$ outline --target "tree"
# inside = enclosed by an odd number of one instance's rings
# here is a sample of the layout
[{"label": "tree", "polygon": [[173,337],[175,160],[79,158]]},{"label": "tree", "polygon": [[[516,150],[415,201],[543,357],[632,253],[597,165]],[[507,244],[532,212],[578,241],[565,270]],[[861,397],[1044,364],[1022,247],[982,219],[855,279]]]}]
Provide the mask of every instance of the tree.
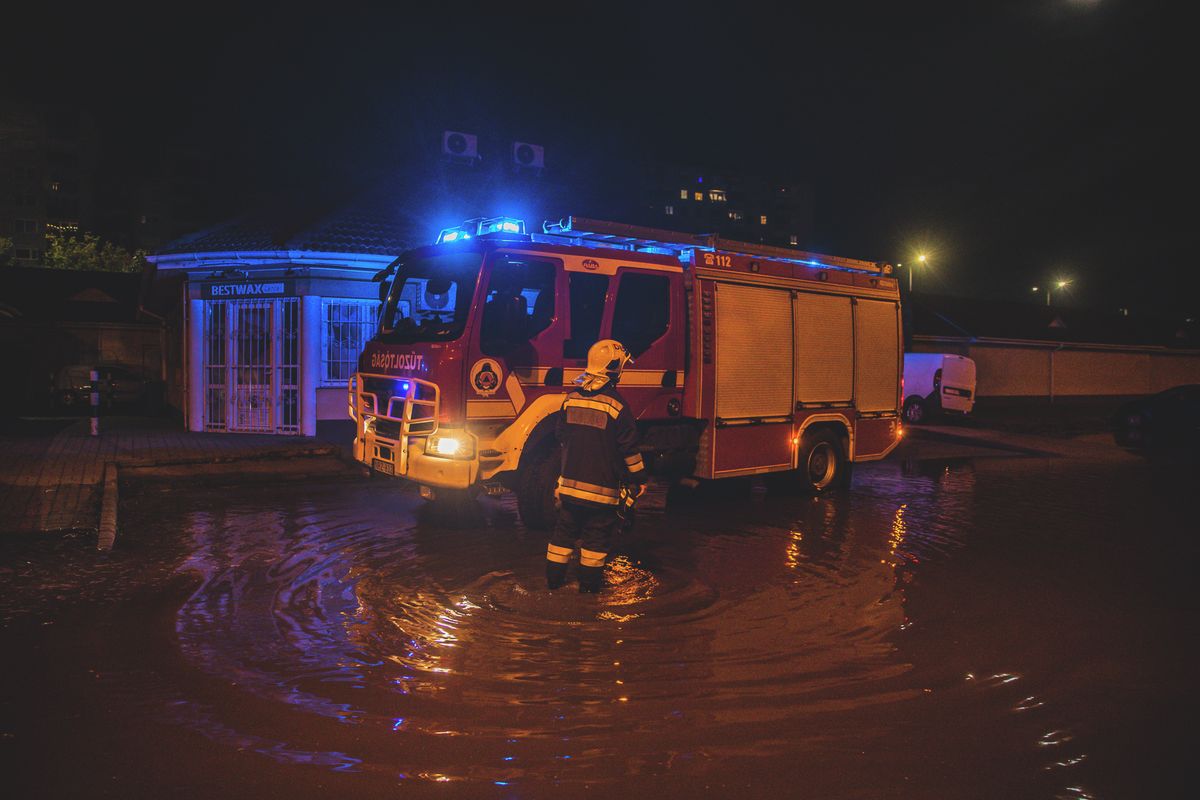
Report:
[{"label": "tree", "polygon": [[130,251],[109,242],[103,242],[96,234],[86,233],[72,236],[50,233],[46,236],[47,246],[43,262],[45,267],[55,269],[120,272],[141,272],[146,263],[144,251]]}]

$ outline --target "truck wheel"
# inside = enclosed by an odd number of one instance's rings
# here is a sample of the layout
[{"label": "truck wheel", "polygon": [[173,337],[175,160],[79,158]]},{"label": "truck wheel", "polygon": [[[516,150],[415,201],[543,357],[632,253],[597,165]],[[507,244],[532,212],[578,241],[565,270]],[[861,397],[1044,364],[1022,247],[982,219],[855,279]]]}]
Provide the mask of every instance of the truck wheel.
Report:
[{"label": "truck wheel", "polygon": [[910,424],[920,424],[926,419],[926,410],[924,401],[917,397],[910,397],[905,402],[903,408],[903,417],[905,421]]},{"label": "truck wheel", "polygon": [[802,487],[812,493],[819,493],[834,488],[840,488],[848,485],[850,471],[839,438],[833,432],[821,430],[807,433],[803,437],[798,458],[798,475]]},{"label": "truck wheel", "polygon": [[518,511],[522,522],[528,528],[538,530],[550,529],[557,516],[554,493],[561,468],[560,455],[557,448],[544,448],[533,455],[518,477],[516,490]]}]

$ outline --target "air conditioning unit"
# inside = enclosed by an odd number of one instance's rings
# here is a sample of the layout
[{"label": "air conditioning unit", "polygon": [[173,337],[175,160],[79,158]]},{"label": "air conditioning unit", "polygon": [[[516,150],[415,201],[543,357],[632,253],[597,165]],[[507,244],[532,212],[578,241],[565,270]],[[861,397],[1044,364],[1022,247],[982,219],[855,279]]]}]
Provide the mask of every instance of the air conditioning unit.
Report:
[{"label": "air conditioning unit", "polygon": [[512,152],[513,163],[518,167],[539,170],[544,169],[544,146],[522,142],[514,142]]},{"label": "air conditioning unit", "polygon": [[443,131],[441,154],[457,160],[470,161],[478,160],[478,139],[476,135],[455,131]]}]

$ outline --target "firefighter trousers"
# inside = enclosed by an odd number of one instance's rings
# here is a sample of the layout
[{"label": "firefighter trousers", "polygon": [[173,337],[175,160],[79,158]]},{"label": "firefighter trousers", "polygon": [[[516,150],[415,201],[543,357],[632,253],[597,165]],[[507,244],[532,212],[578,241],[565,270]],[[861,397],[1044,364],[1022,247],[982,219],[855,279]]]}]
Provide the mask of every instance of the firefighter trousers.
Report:
[{"label": "firefighter trousers", "polygon": [[555,589],[564,584],[568,560],[579,540],[580,544],[579,587],[581,592],[597,592],[603,587],[603,565],[619,523],[615,507],[608,508],[575,503],[563,497],[556,522],[547,547],[546,560],[547,584],[550,589]]}]

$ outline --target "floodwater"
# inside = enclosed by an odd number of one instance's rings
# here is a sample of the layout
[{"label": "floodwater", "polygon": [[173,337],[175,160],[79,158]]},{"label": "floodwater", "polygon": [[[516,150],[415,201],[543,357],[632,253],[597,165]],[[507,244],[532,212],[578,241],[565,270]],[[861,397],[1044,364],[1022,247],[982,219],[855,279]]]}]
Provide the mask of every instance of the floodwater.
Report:
[{"label": "floodwater", "polygon": [[601,596],[543,588],[543,538],[517,523],[511,501],[485,500],[478,518],[453,525],[426,515],[419,500],[382,481],[197,489],[146,486],[123,497],[123,533],[113,554],[99,557],[85,540],[5,542],[0,550],[0,639],[4,684],[0,741],[9,796],[216,797],[266,796],[627,797],[998,798],[1147,797],[1184,787],[1196,743],[1193,479],[1163,480],[1139,464],[1010,458],[885,463],[858,468],[852,491],[815,500],[733,488],[658,498],[618,543]]}]

